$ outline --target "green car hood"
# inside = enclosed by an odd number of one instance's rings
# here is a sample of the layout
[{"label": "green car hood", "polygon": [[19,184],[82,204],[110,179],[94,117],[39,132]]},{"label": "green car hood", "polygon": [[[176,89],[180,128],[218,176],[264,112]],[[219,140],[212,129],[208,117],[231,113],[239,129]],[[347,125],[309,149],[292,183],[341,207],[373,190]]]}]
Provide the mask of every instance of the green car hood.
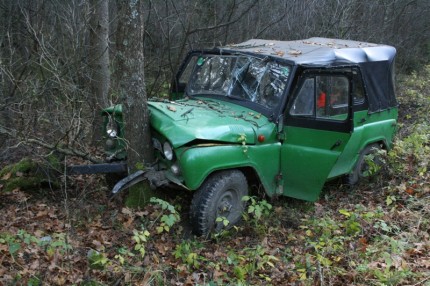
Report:
[{"label": "green car hood", "polygon": [[151,114],[150,118],[152,127],[159,133],[168,139],[175,148],[186,144],[194,140],[204,140],[212,142],[217,142],[234,143],[238,144],[244,141],[247,144],[255,144],[258,129],[267,124],[272,124],[266,117],[250,109],[234,104],[223,101],[204,98],[206,99],[187,99],[175,101],[164,102],[156,101],[149,101],[148,103]]}]

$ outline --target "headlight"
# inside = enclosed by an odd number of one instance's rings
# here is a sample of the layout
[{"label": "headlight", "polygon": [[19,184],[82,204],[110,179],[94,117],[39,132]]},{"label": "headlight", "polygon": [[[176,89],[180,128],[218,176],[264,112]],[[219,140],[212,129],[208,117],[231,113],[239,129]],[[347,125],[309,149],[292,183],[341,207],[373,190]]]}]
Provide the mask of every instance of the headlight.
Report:
[{"label": "headlight", "polygon": [[117,130],[113,129],[107,129],[107,135],[111,138],[116,138],[117,136]]},{"label": "headlight", "polygon": [[169,142],[166,141],[163,145],[163,150],[164,156],[165,156],[168,161],[169,159],[169,161],[173,159],[173,151],[172,147]]},{"label": "headlight", "polygon": [[106,127],[106,132],[108,137],[112,138],[116,138],[118,135],[118,126],[114,119],[111,115],[108,115],[108,121]]}]

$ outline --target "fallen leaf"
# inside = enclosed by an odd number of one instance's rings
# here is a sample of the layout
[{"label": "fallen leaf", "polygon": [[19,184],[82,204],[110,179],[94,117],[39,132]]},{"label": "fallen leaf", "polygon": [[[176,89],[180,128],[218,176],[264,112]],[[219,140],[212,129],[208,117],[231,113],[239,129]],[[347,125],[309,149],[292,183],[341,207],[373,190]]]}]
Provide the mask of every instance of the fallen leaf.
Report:
[{"label": "fallen leaf", "polygon": [[0,179],[4,180],[7,180],[11,177],[12,173],[10,172],[8,173],[7,173]]},{"label": "fallen leaf", "polygon": [[302,52],[298,50],[291,50],[287,53],[291,54],[289,55],[298,56],[302,54]]},{"label": "fallen leaf", "polygon": [[105,247],[104,246],[101,242],[97,240],[93,240],[92,243],[95,247],[97,251],[104,251]]},{"label": "fallen leaf", "polygon": [[131,216],[132,216],[132,212],[131,209],[127,208],[122,208],[121,212],[124,214]]},{"label": "fallen leaf", "polygon": [[421,259],[417,261],[417,264],[422,266],[428,269],[430,269],[430,259]]},{"label": "fallen leaf", "polygon": [[48,215],[48,211],[46,210],[42,210],[44,211],[40,211],[36,214],[36,218],[40,218]]},{"label": "fallen leaf", "polygon": [[30,269],[34,270],[39,268],[40,266],[39,260],[34,260],[32,264],[30,265]]},{"label": "fallen leaf", "polygon": [[280,57],[284,56],[285,52],[281,51],[274,51],[275,55],[280,56]]},{"label": "fallen leaf", "polygon": [[8,247],[6,244],[0,244],[0,252],[3,251],[5,252],[8,251],[9,248]]},{"label": "fallen leaf", "polygon": [[406,188],[405,192],[409,194],[410,195],[414,195],[415,193],[414,189],[409,187],[407,188]]},{"label": "fallen leaf", "polygon": [[155,246],[160,254],[164,256],[165,255],[169,252],[170,248],[164,245],[158,244],[155,245]]},{"label": "fallen leaf", "polygon": [[139,211],[135,213],[136,216],[141,217],[148,215],[148,211]]},{"label": "fallen leaf", "polygon": [[366,252],[366,251],[368,244],[367,239],[363,237],[361,237],[360,239],[359,237],[358,243],[359,241],[360,251],[365,252]]},{"label": "fallen leaf", "polygon": [[125,219],[127,220],[123,222],[123,226],[126,228],[129,228],[132,224],[134,220],[134,218],[130,216],[129,217]]},{"label": "fallen leaf", "polygon": [[63,276],[58,276],[54,278],[54,282],[55,281],[57,285],[65,285],[66,281],[67,281],[65,277]]},{"label": "fallen leaf", "polygon": [[173,106],[167,106],[167,109],[173,112],[176,112],[176,108]]},{"label": "fallen leaf", "polygon": [[367,266],[372,269],[382,269],[386,268],[387,265],[384,263],[376,261],[369,263]]}]

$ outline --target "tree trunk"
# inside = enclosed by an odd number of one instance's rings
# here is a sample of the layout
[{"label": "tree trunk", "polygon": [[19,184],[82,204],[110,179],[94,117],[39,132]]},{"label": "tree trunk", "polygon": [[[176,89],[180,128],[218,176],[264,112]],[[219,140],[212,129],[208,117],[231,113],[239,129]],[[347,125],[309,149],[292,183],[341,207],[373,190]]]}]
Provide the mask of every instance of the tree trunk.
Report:
[{"label": "tree trunk", "polygon": [[117,0],[117,5],[119,10],[119,28],[117,32],[124,37],[117,44],[118,52],[120,53],[119,62],[119,92],[124,101],[123,108],[123,112],[125,123],[125,137],[128,143],[127,161],[131,172],[138,168],[139,165],[151,163],[153,160],[153,151],[150,134],[149,115],[147,104],[147,97],[145,89],[144,76],[144,63],[143,46],[144,22],[142,1],[138,0]]},{"label": "tree trunk", "polygon": [[93,113],[92,144],[97,146],[102,137],[102,118],[100,114],[101,109],[108,107],[108,95],[110,84],[109,57],[109,1],[103,0],[91,0],[91,6],[93,13],[91,18],[90,31],[90,42],[91,48],[90,52],[91,82],[91,89],[92,93],[91,98],[91,105]]}]

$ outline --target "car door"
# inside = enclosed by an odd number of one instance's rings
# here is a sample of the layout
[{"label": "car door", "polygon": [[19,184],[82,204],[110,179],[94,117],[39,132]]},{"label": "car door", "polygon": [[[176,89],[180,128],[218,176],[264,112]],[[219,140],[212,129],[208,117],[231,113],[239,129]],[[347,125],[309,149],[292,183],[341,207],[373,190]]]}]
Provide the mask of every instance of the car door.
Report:
[{"label": "car door", "polygon": [[302,74],[287,106],[283,131],[283,141],[281,149],[281,169],[283,181],[283,195],[310,201],[316,201],[331,170],[342,153],[351,136],[352,126],[351,91],[352,83],[350,74],[346,72],[308,70]]}]

